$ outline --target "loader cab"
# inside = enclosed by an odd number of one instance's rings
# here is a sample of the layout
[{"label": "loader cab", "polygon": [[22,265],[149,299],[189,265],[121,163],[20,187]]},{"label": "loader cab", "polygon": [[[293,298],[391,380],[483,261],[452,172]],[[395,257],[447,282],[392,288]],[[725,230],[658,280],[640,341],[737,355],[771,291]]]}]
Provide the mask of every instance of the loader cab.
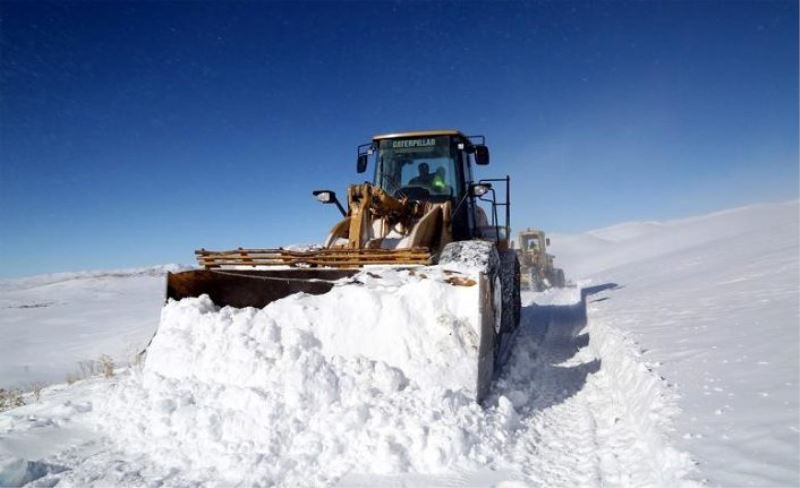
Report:
[{"label": "loader cab", "polygon": [[528,251],[536,251],[538,248],[538,243],[539,241],[538,236],[534,235],[533,236],[529,236],[523,239],[522,249]]},{"label": "loader cab", "polygon": [[365,172],[371,163],[374,168],[373,184],[381,188],[390,195],[425,202],[438,203],[451,202],[453,210],[452,221],[453,239],[460,240],[479,238],[508,241],[508,206],[506,206],[506,224],[500,226],[498,216],[496,200],[491,181],[504,181],[508,189],[508,178],[501,180],[474,180],[472,164],[485,165],[489,163],[489,151],[482,136],[466,136],[457,130],[438,130],[378,135],[369,143],[358,147],[357,171]]},{"label": "loader cab", "polygon": [[373,142],[373,149],[375,156],[375,163],[373,184],[395,197],[406,197],[413,200],[437,202],[452,200],[464,194],[466,181],[463,161],[460,154],[459,144],[464,145],[464,138],[459,134],[443,134],[412,133],[412,135],[400,135],[376,136]]},{"label": "loader cab", "polygon": [[549,245],[549,238],[546,238],[543,231],[530,230],[520,233],[519,240],[520,238],[520,249],[524,251],[539,253],[545,253],[548,245]]}]

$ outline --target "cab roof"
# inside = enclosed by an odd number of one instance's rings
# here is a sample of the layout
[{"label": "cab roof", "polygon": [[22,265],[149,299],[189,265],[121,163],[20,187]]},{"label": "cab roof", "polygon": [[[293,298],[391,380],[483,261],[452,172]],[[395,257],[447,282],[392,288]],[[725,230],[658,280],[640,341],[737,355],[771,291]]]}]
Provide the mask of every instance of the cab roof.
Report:
[{"label": "cab roof", "polygon": [[412,137],[422,137],[445,136],[457,136],[466,139],[466,136],[460,131],[452,129],[441,129],[437,130],[417,131],[383,134],[374,136],[372,141],[377,141],[387,139],[392,139]]},{"label": "cab roof", "polygon": [[532,235],[536,234],[537,235],[542,235],[546,233],[543,230],[539,229],[532,228],[528,228],[524,230],[519,232],[520,235]]}]

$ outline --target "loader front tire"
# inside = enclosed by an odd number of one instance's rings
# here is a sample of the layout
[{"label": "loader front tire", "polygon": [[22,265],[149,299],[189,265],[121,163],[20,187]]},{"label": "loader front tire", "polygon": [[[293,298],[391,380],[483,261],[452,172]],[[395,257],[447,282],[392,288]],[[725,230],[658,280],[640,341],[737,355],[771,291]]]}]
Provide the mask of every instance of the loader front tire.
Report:
[{"label": "loader front tire", "polygon": [[558,288],[562,288],[566,286],[565,274],[564,273],[563,269],[556,269],[555,272],[555,286]]},{"label": "loader front tire", "polygon": [[500,269],[503,292],[503,312],[502,325],[500,330],[500,334],[508,333],[514,331],[520,322],[521,310],[520,281],[520,264],[515,250],[504,250],[500,252]]}]

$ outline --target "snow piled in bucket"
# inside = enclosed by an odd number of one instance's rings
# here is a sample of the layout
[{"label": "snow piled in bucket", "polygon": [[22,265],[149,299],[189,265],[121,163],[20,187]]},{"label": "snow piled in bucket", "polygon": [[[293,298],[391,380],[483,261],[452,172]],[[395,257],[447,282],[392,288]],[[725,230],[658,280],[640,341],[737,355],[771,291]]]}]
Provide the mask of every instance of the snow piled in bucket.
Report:
[{"label": "snow piled in bucket", "polygon": [[[477,286],[454,286],[445,282],[446,276],[438,270],[413,275],[406,271],[383,270],[362,273],[351,283],[336,287],[328,294],[317,296],[298,294],[279,301],[262,310],[225,308],[218,311],[208,299],[202,299],[168,304],[164,309],[158,335],[152,344],[147,364],[147,370],[172,379],[188,379],[247,387],[263,386],[269,374],[270,365],[283,351],[279,348],[319,349],[323,356],[363,357],[384,362],[400,370],[421,386],[441,386],[452,389],[473,388],[477,349],[478,327]],[[442,375],[432,378],[430,372],[440,370]]]},{"label": "snow piled in bucket", "polygon": [[[273,303],[263,309],[216,308],[207,297],[170,302],[163,311],[160,328],[149,349],[144,369],[122,384],[101,409],[102,427],[116,434],[122,448],[147,453],[162,464],[190,471],[200,479],[237,483],[272,482],[287,486],[316,485],[332,481],[352,469],[374,472],[436,472],[456,462],[474,463],[476,440],[466,433],[486,431],[478,426],[489,418],[470,398],[477,364],[477,286],[454,286],[445,282],[448,276],[436,267],[412,274],[407,271],[373,270],[359,274],[353,283],[336,286],[330,293],[318,296],[299,294]],[[505,424],[504,414],[501,410],[498,421]]]}]

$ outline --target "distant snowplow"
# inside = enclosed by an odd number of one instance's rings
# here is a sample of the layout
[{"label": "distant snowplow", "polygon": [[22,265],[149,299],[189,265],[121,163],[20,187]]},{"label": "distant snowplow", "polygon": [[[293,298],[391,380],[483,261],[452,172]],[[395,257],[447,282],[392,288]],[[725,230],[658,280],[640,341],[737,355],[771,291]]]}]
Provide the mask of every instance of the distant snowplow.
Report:
[{"label": "distant snowplow", "polygon": [[[197,250],[195,254],[202,269],[168,274],[167,297],[175,300],[206,295],[218,306],[263,308],[272,302],[296,293],[325,294],[335,286],[358,285],[358,274],[378,267],[409,268],[423,273],[426,266],[445,267],[452,276],[446,281],[453,286],[478,286],[472,326],[476,336],[476,362],[471,384],[463,385],[479,402],[487,392],[501,345],[518,325],[520,317],[520,264],[510,242],[510,178],[473,180],[472,164],[485,165],[489,163],[489,153],[482,136],[468,137],[455,129],[376,135],[370,143],[358,147],[357,172],[364,173],[372,159],[375,169],[373,182],[353,185],[348,188],[346,210],[331,190],[319,190],[312,193],[322,203],[336,205],[343,217],[330,231],[321,248],[302,250],[240,248],[228,251]],[[503,208],[504,220],[501,225],[498,208]],[[498,202],[498,189],[506,198]]]},{"label": "distant snowplow", "polygon": [[542,230],[529,228],[519,233],[517,250],[521,268],[521,283],[525,288],[535,291],[542,291],[550,287],[562,288],[567,285],[563,269],[554,267],[554,256],[547,253],[547,249],[550,244],[550,240]]}]

